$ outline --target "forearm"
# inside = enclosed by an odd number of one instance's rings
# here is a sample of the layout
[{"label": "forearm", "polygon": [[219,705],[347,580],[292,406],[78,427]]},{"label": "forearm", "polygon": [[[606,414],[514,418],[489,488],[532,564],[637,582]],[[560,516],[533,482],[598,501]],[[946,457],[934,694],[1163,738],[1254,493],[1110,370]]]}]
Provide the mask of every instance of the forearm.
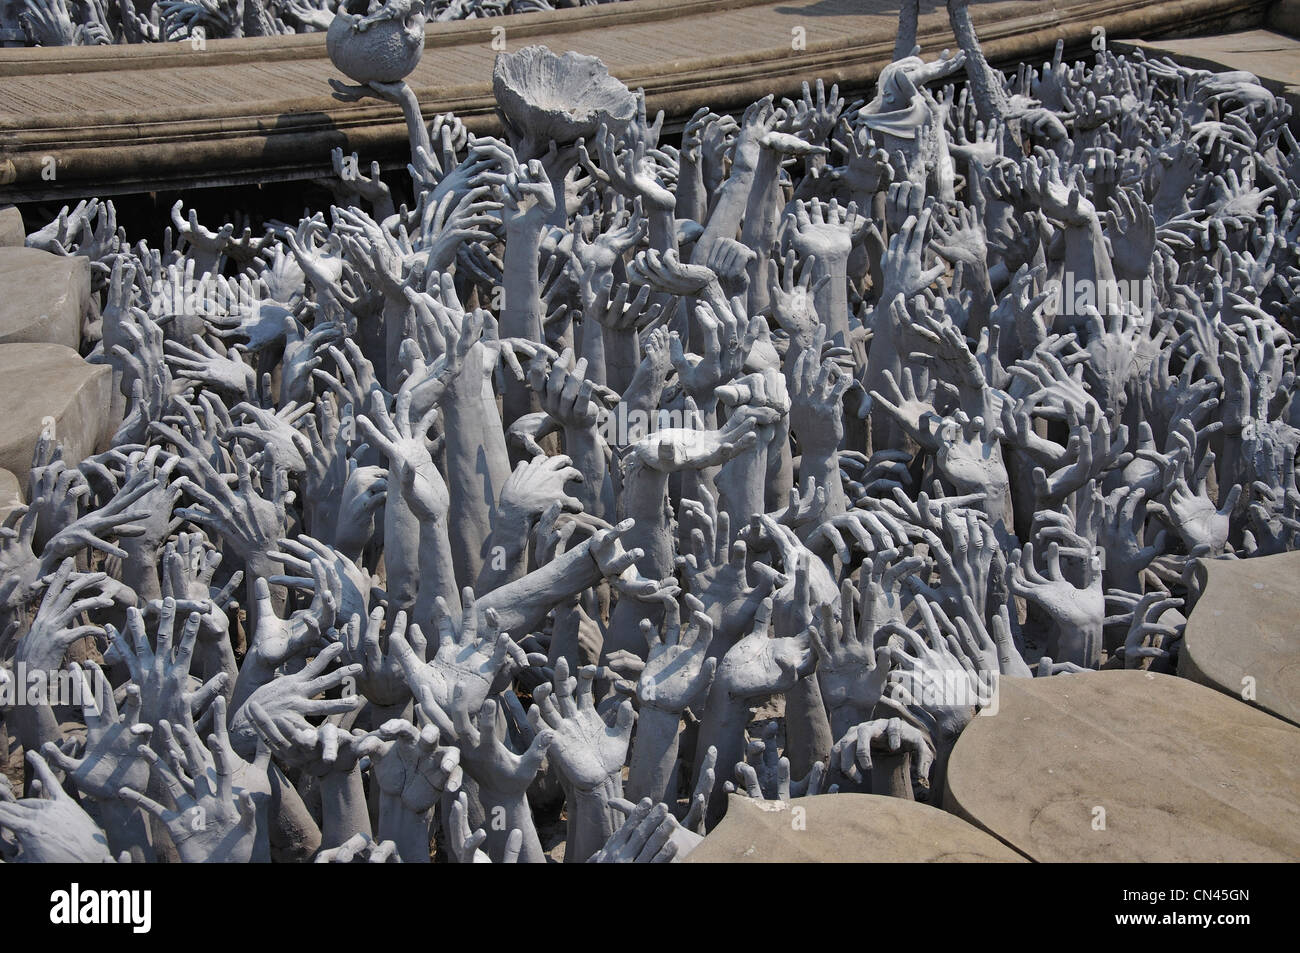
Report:
[{"label": "forearm", "polygon": [[896,753],[888,752],[873,752],[870,780],[870,793],[883,796],[895,797],[906,800],[914,800],[914,796],[911,778],[911,753],[904,750]]},{"label": "forearm", "polygon": [[1160,183],[1152,202],[1153,214],[1157,224],[1163,224],[1192,209],[1187,199],[1188,183],[1182,179],[1163,178]]},{"label": "forearm", "polygon": [[1141,573],[1150,560],[1135,561],[1121,560],[1109,555],[1115,550],[1107,548],[1107,561],[1105,570],[1103,574],[1105,591],[1120,590],[1125,592],[1142,594],[1143,589]]},{"label": "forearm", "polygon": [[333,771],[320,778],[323,823],[321,847],[327,849],[340,846],[356,833],[363,833],[370,837],[372,831],[359,767],[355,766],[347,772]]},{"label": "forearm", "polygon": [[652,415],[657,413],[665,385],[664,374],[647,363],[639,363],[623,395],[622,404],[611,412],[621,415],[627,423],[644,415],[645,420],[650,420]]},{"label": "forearm", "polygon": [[227,676],[226,688],[222,693],[229,703],[233,697],[233,692],[239,676],[239,667],[235,657],[228,633],[221,633],[217,638],[200,640],[196,646],[194,670],[201,681],[205,682],[223,673]]},{"label": "forearm", "polygon": [[608,376],[606,350],[607,342],[604,326],[585,312],[580,327],[580,357],[585,358],[587,362],[586,378],[597,384],[607,385]]},{"label": "forearm", "polygon": [[[276,859],[297,862],[306,862],[320,849],[322,837],[321,832],[298,792],[288,780],[278,766],[273,761],[267,770],[272,789],[272,796],[268,814],[268,845],[276,850]],[[251,750],[247,753],[236,750],[249,761],[254,756]],[[254,857],[255,863],[259,856],[255,853]]]},{"label": "forearm", "polygon": [[[544,223],[524,224],[507,229],[503,263],[505,300],[501,311],[499,333],[502,338],[516,337],[535,342],[544,342],[543,311],[538,264]],[[505,426],[537,408],[535,394],[523,383],[507,377],[503,398]]]},{"label": "forearm", "polygon": [[[822,521],[848,512],[848,502],[844,492],[839,466],[838,449],[825,443],[805,442],[800,438],[799,443],[801,452],[799,475],[801,483],[806,483],[811,478],[816,481],[816,486],[826,491],[826,505],[821,515]],[[794,435],[799,438],[797,431]]]},{"label": "forearm", "polygon": [[849,343],[848,299],[847,295],[848,281],[847,277],[848,253],[841,255],[824,254],[815,257],[812,278],[814,285],[823,277],[829,278],[814,295],[814,302],[816,311],[827,330],[827,340],[836,346],[847,347]]},{"label": "forearm", "polygon": [[501,337],[522,337],[532,341],[541,341],[542,319],[541,287],[537,268],[544,225],[540,223],[534,224],[524,223],[507,229],[503,261],[504,302],[501,310],[499,331]]},{"label": "forearm", "polygon": [[584,544],[557,557],[542,567],[478,599],[476,606],[481,614],[491,607],[497,613],[502,631],[524,633],[538,629],[546,615],[554,605],[598,583],[601,578],[600,568],[590,555],[588,545]]},{"label": "forearm", "polygon": [[422,164],[417,154],[419,149],[424,149],[429,155],[433,155],[427,128],[423,121],[417,96],[407,83],[402,82],[399,98],[407,128],[411,154],[411,164],[417,168],[421,168]]},{"label": "forearm", "polygon": [[722,466],[716,479],[719,512],[728,514],[732,527],[744,527],[753,515],[765,513],[765,501],[767,470],[767,446],[761,438],[753,447],[741,453]]},{"label": "forearm", "polygon": [[824,761],[829,757],[834,741],[828,717],[823,704],[815,673],[811,673],[797,682],[785,695],[786,725],[786,754],[789,759],[792,773],[796,776],[806,776],[815,762]]},{"label": "forearm", "polygon": [[740,226],[753,184],[758,159],[756,143],[749,146],[750,155],[746,155],[746,149],[738,142],[736,150],[736,159],[729,176],[723,184],[719,198],[692,255],[692,263],[705,264],[710,251],[720,238],[733,238]]},{"label": "forearm", "polygon": [[523,577],[527,567],[527,549],[531,520],[526,516],[498,506],[494,512],[493,527],[487,543],[487,556],[479,573],[475,591],[480,596]]},{"label": "forearm", "polygon": [[929,802],[938,805],[943,804],[946,787],[946,769],[956,738],[948,741],[936,736],[942,732],[936,732],[930,735],[935,748],[935,757],[930,776],[930,789]]},{"label": "forearm", "polygon": [[[7,720],[25,751],[40,752],[46,741],[58,745],[64,740],[63,731],[52,709],[48,704],[17,704],[7,712]],[[26,686],[15,684],[15,690],[21,693]]]},{"label": "forearm", "polygon": [[611,773],[602,784],[591,790],[585,790],[570,784],[567,794],[568,823],[565,856],[565,863],[581,863],[586,861],[607,842],[622,824],[623,816],[609,805],[612,799],[623,797],[621,777],[618,773]]},{"label": "forearm", "polygon": [[562,658],[568,663],[570,671],[577,671],[583,663],[580,658],[580,629],[582,621],[582,613],[578,597],[573,597],[555,608],[551,639],[547,653],[548,665],[552,667]]},{"label": "forearm", "polygon": [[159,561],[157,548],[151,547],[147,549],[129,545],[132,541],[128,539],[120,542],[121,547],[128,553],[127,558],[121,561],[118,575],[121,582],[134,591],[142,604],[162,598],[161,583],[158,570]]},{"label": "forearm", "polygon": [[[245,557],[244,573],[245,600],[244,604],[246,615],[245,632],[257,632],[258,601],[256,593],[256,583],[259,578],[268,579],[283,572],[283,567],[278,563],[270,559],[265,550],[260,550]],[[277,614],[283,613],[287,604],[288,593],[286,587],[279,585],[269,585],[272,607]]]},{"label": "forearm", "polygon": [[547,859],[536,829],[526,795],[520,794],[502,794],[479,786],[479,795],[486,817],[485,831],[487,836],[483,848],[494,863],[502,863],[511,830],[519,830],[523,836],[518,863],[545,863]]},{"label": "forearm", "polygon": [[600,330],[604,339],[603,346],[605,374],[604,384],[619,393],[626,395],[630,390],[639,368],[640,356],[636,330],[619,331],[601,325]]},{"label": "forearm", "polygon": [[680,713],[667,711],[643,703],[638,714],[637,727],[626,789],[628,799],[635,802],[646,796],[656,802],[666,800],[668,786],[677,759],[679,740]]},{"label": "forearm", "polygon": [[485,544],[491,532],[492,515],[502,486],[510,474],[509,459],[500,418],[490,384],[481,372],[481,353],[474,368],[467,367],[449,389],[443,403],[446,439],[446,474],[451,506],[448,523],[448,536],[456,556],[456,574],[461,585],[472,585],[477,578],[485,553]]},{"label": "forearm", "polygon": [[778,178],[781,157],[773,150],[763,149],[760,154],[747,201],[741,239],[742,243],[757,253],[749,265],[748,307],[751,314],[761,313],[769,304],[769,276],[772,268],[771,251],[776,241],[781,212]]},{"label": "forearm", "polygon": [[669,475],[647,466],[632,466],[625,474],[623,489],[623,517],[636,521],[623,537],[624,549],[641,548],[644,554],[637,564],[638,569],[646,578],[663,579],[674,571],[674,548],[665,504]]},{"label": "forearm", "polygon": [[382,316],[385,333],[385,367],[377,370],[381,373],[386,389],[391,393],[397,393],[399,388],[398,379],[402,371],[402,366],[399,355],[402,342],[408,337],[408,329],[413,328],[414,308],[406,299],[399,285],[386,288]]},{"label": "forearm", "polygon": [[783,429],[779,428],[768,446],[767,473],[767,482],[765,494],[765,511],[771,512],[781,508],[788,500],[789,492],[795,486],[793,457],[788,426]]},{"label": "forearm", "polygon": [[707,196],[704,185],[702,164],[683,153],[680,160],[676,200],[675,217],[681,219],[687,219],[702,223],[707,213]]},{"label": "forearm", "polygon": [[968,337],[978,337],[981,331],[988,326],[991,313],[996,303],[987,260],[983,260],[973,268],[974,274],[966,285],[966,289],[972,292],[969,320],[965,332]]},{"label": "forearm", "polygon": [[1215,472],[1218,487],[1230,487],[1237,484],[1248,485],[1249,477],[1245,463],[1244,448],[1240,425],[1234,426],[1230,423],[1219,435],[1217,464]]},{"label": "forearm", "polygon": [[154,862],[156,857],[149,839],[149,828],[143,814],[136,807],[114,799],[98,802],[100,821],[106,835],[110,851],[115,858],[125,851],[130,853],[133,862]]},{"label": "forearm", "polygon": [[675,252],[677,248],[675,219],[674,210],[670,208],[664,208],[650,207],[647,212],[648,226],[648,238],[650,247],[662,253],[671,251]]},{"label": "forearm", "polygon": [[721,682],[715,679],[709,694],[696,745],[694,777],[699,777],[704,759],[710,747],[716,749],[715,783],[707,812],[707,821],[711,825],[720,818],[725,808],[724,796],[724,782],[731,779],[734,766],[742,760],[744,755],[745,730],[750,714],[747,699],[733,696]]},{"label": "forearm", "polygon": [[[1094,217],[1081,225],[1072,225],[1064,228],[1064,264],[1067,275],[1072,273],[1076,287],[1086,287],[1083,282],[1091,282],[1095,300],[1103,289],[1113,289],[1115,278],[1113,268],[1099,220]],[[1061,315],[1071,320],[1068,326],[1073,327],[1082,323],[1084,316],[1073,314],[1073,303],[1067,303]]]},{"label": "forearm", "polygon": [[[385,589],[391,605],[398,607],[410,607],[417,599],[421,586],[422,560],[422,530],[420,524],[401,491],[388,493],[384,506],[384,553]],[[390,463],[390,473],[398,473],[396,466]]]},{"label": "forearm", "polygon": [[461,603],[446,518],[420,524],[420,538],[418,564],[418,592],[412,612],[412,620],[424,627],[432,626],[434,619],[434,611],[438,598],[442,598],[452,612],[459,612]]},{"label": "forearm", "polygon": [[583,474],[583,482],[574,486],[573,495],[583,503],[584,511],[609,521],[613,521],[615,500],[612,485],[608,478],[606,456],[603,442],[595,425],[581,427],[565,427],[565,449],[574,467]]},{"label": "forearm", "polygon": [[229,701],[229,718],[232,724],[236,715],[252,695],[260,688],[274,680],[276,666],[262,660],[255,645],[248,653],[239,669]]},{"label": "forearm", "polygon": [[1101,618],[1083,625],[1071,625],[1056,623],[1057,639],[1054,661],[1063,662],[1073,662],[1085,668],[1096,668],[1100,661],[1102,645],[1102,634],[1103,624]]},{"label": "forearm", "polygon": [[828,716],[832,734],[835,739],[843,739],[848,732],[856,726],[872,719],[872,711],[870,707],[865,711],[851,703],[844,703],[829,710]]}]

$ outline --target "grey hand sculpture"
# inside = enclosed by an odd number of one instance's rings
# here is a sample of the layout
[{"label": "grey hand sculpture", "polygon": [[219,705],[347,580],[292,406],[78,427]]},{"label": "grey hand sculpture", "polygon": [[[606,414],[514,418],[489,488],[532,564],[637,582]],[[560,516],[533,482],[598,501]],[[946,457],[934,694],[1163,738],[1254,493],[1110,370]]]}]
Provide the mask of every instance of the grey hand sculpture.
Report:
[{"label": "grey hand sculpture", "polygon": [[594,706],[593,687],[597,672],[593,665],[580,669],[576,681],[570,679],[567,662],[562,659],[556,662],[555,678],[548,691],[544,685],[534,692],[534,705],[529,712],[529,720],[538,731],[548,726],[554,733],[549,754],[567,782],[569,832],[565,857],[566,862],[585,862],[613,834],[618,825],[610,801],[622,797],[623,789],[621,772],[631,736],[634,718],[631,700],[624,700],[607,720]]},{"label": "grey hand sculpture", "polygon": [[0,828],[12,832],[18,844],[17,860],[21,862],[44,863],[108,863],[113,861],[105,835],[72,797],[62,790],[57,779],[37,751],[28,751],[27,760],[35,778],[33,786],[38,793],[30,798],[14,800],[6,787],[0,791]]},{"label": "grey hand sculpture", "polygon": [[[216,728],[205,749],[191,726],[159,722],[163,738],[168,747],[170,767],[150,748],[141,744],[139,751],[174,802],[171,809],[129,787],[121,787],[117,796],[158,818],[166,827],[184,862],[229,863],[267,862],[270,858],[265,815],[260,829],[258,800],[249,788],[249,769],[261,772],[263,783],[270,752],[263,747],[253,765],[246,766],[239,790],[235,786],[237,764],[241,762],[230,746],[225,731],[224,718],[213,720]],[[270,790],[268,782],[260,793],[263,801],[270,801]]]},{"label": "grey hand sculpture", "polygon": [[429,840],[429,813],[444,792],[454,794],[460,789],[461,775],[458,749],[439,746],[439,730],[431,723],[418,728],[402,718],[386,722],[359,743],[358,752],[372,757],[372,776],[381,793],[380,804],[379,837],[393,840],[403,863],[426,863],[430,861]]}]

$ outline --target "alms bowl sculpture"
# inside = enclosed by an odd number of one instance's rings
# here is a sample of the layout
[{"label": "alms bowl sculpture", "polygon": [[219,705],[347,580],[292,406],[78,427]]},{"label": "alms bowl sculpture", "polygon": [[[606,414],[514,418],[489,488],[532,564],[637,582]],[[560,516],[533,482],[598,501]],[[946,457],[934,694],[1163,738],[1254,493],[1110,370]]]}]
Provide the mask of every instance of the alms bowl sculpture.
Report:
[{"label": "alms bowl sculpture", "polygon": [[544,46],[532,46],[497,56],[493,76],[493,87],[499,110],[508,128],[542,146],[553,142],[562,145],[594,136],[603,122],[615,132],[621,131],[636,113],[637,100],[627,87],[609,73],[603,62],[594,57],[572,52],[556,55]]},{"label": "alms bowl sculpture", "polygon": [[392,0],[375,13],[363,17],[346,12],[337,13],[327,31],[327,52],[334,66],[357,83],[381,82],[388,83],[400,81],[416,68],[423,52],[425,16],[423,3],[418,0]]}]

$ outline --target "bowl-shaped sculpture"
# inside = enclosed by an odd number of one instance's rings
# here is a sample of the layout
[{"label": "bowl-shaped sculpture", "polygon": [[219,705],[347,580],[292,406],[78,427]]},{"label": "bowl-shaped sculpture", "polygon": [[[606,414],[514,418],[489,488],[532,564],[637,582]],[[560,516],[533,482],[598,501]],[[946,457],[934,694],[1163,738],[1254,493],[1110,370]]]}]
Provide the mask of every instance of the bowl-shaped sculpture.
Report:
[{"label": "bowl-shaped sculpture", "polygon": [[[416,10],[382,19],[375,19],[383,13],[362,17],[345,12],[336,14],[327,32],[327,51],[334,66],[355,82],[398,82],[411,73],[419,63],[424,48],[424,23],[423,5],[419,5]],[[390,0],[391,7],[399,0]]]},{"label": "bowl-shaped sculpture", "polygon": [[530,46],[514,52],[499,54],[494,65],[493,88],[497,103],[507,124],[521,136],[543,148],[553,142],[563,145],[594,136],[602,122],[617,133],[636,115],[637,99],[629,89],[610,74],[602,61],[594,57],[571,52],[558,56],[543,46]]}]

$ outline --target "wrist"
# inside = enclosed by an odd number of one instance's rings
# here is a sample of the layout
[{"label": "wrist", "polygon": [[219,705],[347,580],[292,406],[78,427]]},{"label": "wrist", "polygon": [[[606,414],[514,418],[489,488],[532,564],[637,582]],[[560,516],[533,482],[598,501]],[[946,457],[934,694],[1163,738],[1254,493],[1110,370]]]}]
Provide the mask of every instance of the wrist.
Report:
[{"label": "wrist", "polygon": [[263,658],[259,650],[258,644],[255,640],[244,658],[243,663],[239,668],[238,682],[242,690],[239,694],[246,699],[256,688],[266,684],[273,679],[278,664]]},{"label": "wrist", "polygon": [[534,221],[531,215],[526,214],[518,217],[507,217],[504,227],[506,242],[507,254],[509,254],[510,243],[535,245],[540,248],[545,222],[544,218]]},{"label": "wrist", "polygon": [[403,805],[399,796],[386,794],[381,798],[377,840],[392,840],[396,845],[398,854],[404,863],[430,863],[430,812],[415,812]]},{"label": "wrist", "polygon": [[227,673],[230,679],[225,694],[229,695],[238,677],[239,670],[228,631],[209,639],[200,639],[195,650],[195,661],[204,681],[222,672]]},{"label": "wrist", "polygon": [[495,510],[492,531],[494,536],[501,535],[502,539],[494,541],[508,547],[523,548],[519,540],[527,535],[534,521],[540,517],[540,512],[526,507],[507,498],[502,498]]},{"label": "wrist", "polygon": [[609,840],[622,824],[622,816],[608,805],[611,799],[622,796],[621,783],[612,775],[592,790],[583,790],[571,785],[567,801],[569,807],[568,840],[566,847],[565,862],[585,862]]},{"label": "wrist", "polygon": [[603,807],[613,798],[622,798],[623,792],[621,769],[609,773],[603,778],[593,784],[579,784],[575,782],[571,783],[572,792],[576,798],[580,798],[588,807],[598,804]]},{"label": "wrist", "polygon": [[852,244],[847,242],[843,247],[836,247],[832,248],[820,247],[811,252],[815,257],[815,270],[818,276],[823,275],[828,275],[832,277],[842,277],[846,275]]},{"label": "wrist", "polygon": [[149,838],[148,825],[143,814],[133,806],[114,798],[98,801],[100,817],[110,850],[115,857],[125,850],[131,853],[133,862],[152,862],[156,859]]}]

